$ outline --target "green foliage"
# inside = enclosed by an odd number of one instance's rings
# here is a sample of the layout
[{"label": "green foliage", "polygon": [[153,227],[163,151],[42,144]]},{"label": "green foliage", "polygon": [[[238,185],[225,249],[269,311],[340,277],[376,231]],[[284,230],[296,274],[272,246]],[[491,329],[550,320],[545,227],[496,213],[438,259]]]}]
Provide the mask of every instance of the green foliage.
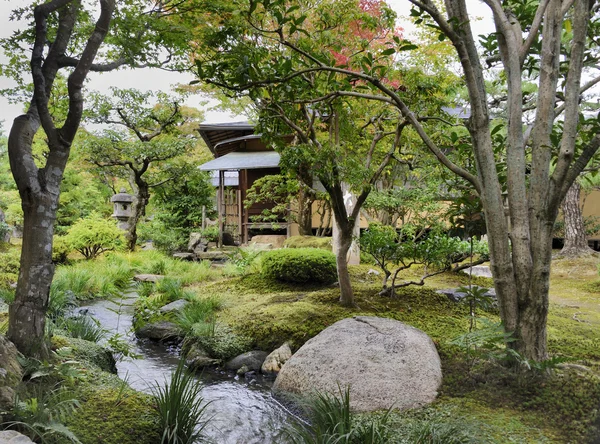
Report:
[{"label": "green foliage", "polygon": [[219,228],[215,225],[211,226],[207,226],[206,228],[198,230],[203,240],[205,240],[209,242],[215,242],[218,240],[219,232]]},{"label": "green foliage", "polygon": [[336,261],[335,257],[332,253],[317,249],[302,248],[304,249],[285,249],[275,250],[268,252],[263,255],[261,274],[266,278],[284,282],[301,283],[319,283],[326,284],[334,282],[337,276]]},{"label": "green foliage", "polygon": [[181,328],[187,337],[194,336],[214,336],[216,318],[215,314],[222,306],[221,301],[214,296],[200,299],[195,299],[190,302],[181,311],[177,313],[176,321],[177,325]]},{"label": "green foliage", "polygon": [[152,245],[158,250],[164,254],[171,255],[176,252],[186,250],[189,238],[184,229],[176,227],[170,227],[168,219],[163,214],[159,213],[150,221],[146,221],[138,225],[138,239],[141,241],[152,241]]},{"label": "green foliage", "polygon": [[219,276],[219,272],[211,267],[211,262],[206,260],[201,262],[189,261],[183,261],[169,257],[158,251],[149,250],[141,252],[129,259],[129,265],[138,273],[161,274],[173,279],[180,281],[182,285],[188,285],[211,280]]},{"label": "green foliage", "polygon": [[388,269],[388,264],[396,259],[398,248],[399,235],[394,227],[375,223],[371,223],[368,228],[361,233],[360,240],[361,252],[365,252],[371,255],[381,269],[388,277],[391,273]]},{"label": "green foliage", "polygon": [[[80,219],[84,219],[95,213],[99,213],[104,217],[109,217],[112,209],[110,203],[111,192],[110,188],[100,181],[95,179],[90,172],[89,165],[84,165],[80,162],[70,162],[66,168],[61,185],[61,193],[55,229],[56,234],[65,234],[72,225]],[[83,137],[78,137],[73,147],[74,157],[78,156],[82,143]]]},{"label": "green foliage", "polygon": [[72,338],[79,338],[88,341],[97,343],[103,339],[105,339],[107,335],[107,331],[101,327],[100,323],[96,319],[89,315],[79,314],[80,315],[69,316],[58,319],[56,325],[59,328],[67,332]]},{"label": "green foliage", "polygon": [[12,290],[11,285],[17,282],[20,265],[20,246],[7,244],[7,245],[0,246],[0,253],[2,257],[2,261],[0,264],[0,289],[8,290]]},{"label": "green foliage", "polygon": [[86,261],[71,265],[58,267],[51,287],[50,297],[61,297],[59,293],[68,293],[78,300],[86,300],[101,297],[110,297],[117,296],[130,285],[133,271],[127,264],[120,260],[118,256],[111,256],[102,261]]},{"label": "green foliage", "polygon": [[72,250],[66,241],[63,236],[55,236],[53,240],[53,248],[52,259],[53,263],[63,265],[68,263],[68,255]]},{"label": "green foliage", "polygon": [[202,348],[208,352],[211,357],[225,361],[241,354],[249,350],[253,341],[248,337],[235,333],[229,326],[218,322],[213,323],[197,323],[193,335],[196,341]]},{"label": "green foliage", "polygon": [[241,275],[247,274],[247,273],[252,271],[251,266],[254,264],[256,259],[261,255],[261,250],[257,250],[250,248],[237,248],[232,252],[227,254],[228,260],[228,264],[232,264],[234,267],[234,274]]},{"label": "green foliage", "polygon": [[[213,200],[215,189],[210,182],[208,174],[198,169],[198,163],[187,158],[170,167],[175,180],[168,181],[156,188],[153,200],[153,205],[156,210],[155,218],[163,233],[174,229],[182,239],[185,247],[191,231],[197,231],[202,225],[202,210],[204,206],[206,216],[211,217],[215,216]],[[210,227],[207,232],[214,231],[215,227]]]},{"label": "green foliage", "polygon": [[52,342],[56,349],[56,356],[62,361],[62,366],[68,369],[70,368],[65,366],[66,363],[72,366],[72,375],[80,379],[84,374],[77,371],[78,368],[92,365],[106,372],[112,373],[116,373],[115,360],[110,350],[94,342],[80,338],[68,337],[56,334],[52,338]]},{"label": "green foliage", "polygon": [[16,420],[7,424],[11,428],[17,428],[34,439],[39,439],[43,443],[61,443],[68,442],[76,444],[82,444],[72,431],[67,428],[63,423],[80,405],[78,400],[73,397],[69,390],[61,388],[40,391],[39,396],[26,399],[16,398],[13,413]]},{"label": "green foliage", "polygon": [[260,215],[253,216],[253,222],[272,222],[274,223],[283,221],[290,222],[297,221],[297,216],[290,211],[292,203],[296,200],[301,187],[300,181],[287,175],[277,174],[279,175],[266,175],[254,181],[251,187],[248,189],[244,205],[249,209],[252,205],[259,204],[268,205],[269,208],[264,208]]},{"label": "green foliage", "polygon": [[308,422],[296,422],[284,431],[292,443],[298,444],[386,444],[392,440],[392,431],[388,428],[389,411],[380,417],[375,417],[368,421],[358,421],[350,408],[350,388],[343,390],[339,386],[339,396],[318,392],[303,403]]},{"label": "green foliage", "polygon": [[80,219],[70,227],[65,238],[65,242],[73,249],[78,251],[87,259],[94,259],[105,251],[109,251],[121,248],[124,242],[124,238],[123,231],[118,228],[115,221],[105,219],[95,212],[85,219]]},{"label": "green foliage", "polygon": [[204,418],[207,404],[200,395],[202,388],[200,381],[195,378],[193,374],[187,371],[182,360],[172,374],[170,380],[161,385],[156,384],[153,388],[153,395],[156,403],[156,407],[160,421],[159,425],[162,432],[160,444],[193,444],[202,438],[202,432],[209,420]]}]

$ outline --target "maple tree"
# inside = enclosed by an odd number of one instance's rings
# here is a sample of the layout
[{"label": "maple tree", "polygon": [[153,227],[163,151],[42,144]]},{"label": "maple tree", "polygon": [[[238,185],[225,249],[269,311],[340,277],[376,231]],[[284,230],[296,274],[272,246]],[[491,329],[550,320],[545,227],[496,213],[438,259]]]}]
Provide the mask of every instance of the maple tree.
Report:
[{"label": "maple tree", "polygon": [[[504,329],[515,338],[508,344],[526,359],[543,360],[548,356],[546,323],[547,319],[552,230],[560,205],[568,189],[600,146],[597,118],[585,127],[590,135],[583,144],[576,143],[580,122],[580,96],[600,80],[596,75],[598,14],[595,4],[584,0],[526,2],[490,0],[483,1],[494,21],[494,29],[480,40],[485,52],[481,54],[471,27],[471,17],[465,0],[446,0],[443,10],[431,0],[411,0],[414,21],[436,30],[440,40],[452,45],[461,71],[468,112],[462,119],[410,99],[420,88],[419,83],[394,85],[390,83],[396,59],[401,67],[410,65],[410,52],[416,46],[393,35],[386,50],[371,49],[368,39],[361,40],[362,46],[350,55],[347,66],[341,66],[330,51],[339,51],[345,44],[335,35],[343,35],[346,26],[358,18],[368,19],[354,1],[286,2],[277,1],[251,1],[249,5],[236,4],[239,12],[234,24],[237,34],[222,42],[218,52],[207,53],[197,60],[198,74],[203,79],[237,92],[252,91],[265,85],[298,95],[312,88],[313,100],[335,97],[353,97],[384,104],[397,111],[399,124],[412,126],[421,139],[423,144],[445,167],[471,184],[482,201],[488,236],[492,271]],[[455,157],[435,137],[440,127],[431,125],[434,120],[464,126],[473,163]],[[503,71],[500,80],[505,86],[503,113],[494,120],[490,111],[494,97],[486,80],[485,65]],[[319,75],[328,80],[313,85],[300,82],[306,77]],[[523,107],[523,96],[535,98],[533,108]],[[386,16],[371,17],[375,29]],[[506,183],[499,178],[498,165],[505,169]],[[592,80],[584,83],[581,78],[584,71]],[[497,137],[503,137],[503,145],[494,143]],[[560,123],[561,133],[553,131]]]}]

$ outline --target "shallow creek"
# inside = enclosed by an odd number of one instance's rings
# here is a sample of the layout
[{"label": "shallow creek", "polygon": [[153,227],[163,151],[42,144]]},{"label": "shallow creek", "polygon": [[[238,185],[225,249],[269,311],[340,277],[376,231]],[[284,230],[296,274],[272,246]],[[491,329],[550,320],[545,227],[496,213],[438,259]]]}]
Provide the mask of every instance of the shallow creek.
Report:
[{"label": "shallow creek", "polygon": [[[284,442],[279,435],[284,424],[288,423],[292,416],[270,395],[271,381],[262,379],[259,375],[256,379],[247,380],[242,377],[235,379],[230,375],[206,371],[197,377],[203,382],[204,387],[201,394],[205,401],[211,402],[207,409],[207,417],[212,417],[204,434],[216,444],[263,444]],[[163,384],[177,365],[179,359],[178,350],[166,348],[164,345],[136,340],[132,332],[133,303],[138,295],[130,293],[115,301],[98,300],[85,306],[91,315],[98,319],[103,327],[113,333],[121,333],[132,343],[133,352],[141,357],[135,360],[127,359],[117,363],[118,375],[136,389],[148,393],[155,384]]]}]

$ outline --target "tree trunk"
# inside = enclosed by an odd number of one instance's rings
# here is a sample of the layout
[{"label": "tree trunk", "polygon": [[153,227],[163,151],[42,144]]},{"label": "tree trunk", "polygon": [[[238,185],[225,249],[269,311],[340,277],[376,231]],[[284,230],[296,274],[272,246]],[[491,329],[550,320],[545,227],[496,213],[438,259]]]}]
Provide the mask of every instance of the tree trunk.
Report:
[{"label": "tree trunk", "polygon": [[562,203],[562,209],[564,220],[564,246],[560,253],[561,256],[578,257],[595,253],[588,245],[586,233],[582,211],[580,205],[580,193],[581,187],[578,182],[574,182],[568,191]]},{"label": "tree trunk", "polygon": [[135,203],[134,201],[132,216],[130,217],[128,222],[129,226],[126,234],[127,246],[128,250],[132,252],[135,251],[137,240],[137,226],[141,219],[142,220],[145,215],[145,209],[148,204],[150,196],[149,186],[141,177],[136,174],[135,177]]},{"label": "tree trunk", "polygon": [[336,253],[336,259],[338,280],[340,291],[340,301],[341,305],[349,307],[356,307],[348,267],[348,254],[352,242],[353,228],[351,225],[349,229],[343,230],[338,224],[338,234],[334,239],[335,244],[333,249]]},{"label": "tree trunk", "polygon": [[55,268],[52,262],[52,247],[55,216],[58,205],[58,197],[46,192],[40,195],[23,196],[22,204],[24,215],[24,235],[21,253],[19,277],[14,301],[9,307],[9,322],[8,337],[15,344],[19,351],[27,356],[34,356],[40,358],[46,358],[49,354],[49,348],[44,338],[46,314],[50,290]]},{"label": "tree trunk", "polygon": [[309,236],[313,235],[312,230],[312,204],[314,200],[309,192],[302,186],[298,197],[298,222],[299,234],[302,235]]},{"label": "tree trunk", "polygon": [[314,201],[314,194],[311,190],[313,183],[312,171],[303,165],[299,168],[298,177],[301,184],[300,187],[300,191],[298,197],[298,215],[299,235],[313,235],[312,230],[312,205]]}]

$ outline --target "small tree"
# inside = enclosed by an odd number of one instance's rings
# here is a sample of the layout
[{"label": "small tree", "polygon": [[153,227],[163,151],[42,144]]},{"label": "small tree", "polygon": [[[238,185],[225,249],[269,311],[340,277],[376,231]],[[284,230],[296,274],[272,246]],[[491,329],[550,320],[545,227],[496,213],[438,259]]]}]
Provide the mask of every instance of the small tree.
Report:
[{"label": "small tree", "polygon": [[165,162],[189,152],[194,144],[194,139],[185,128],[191,122],[198,122],[202,115],[196,110],[182,109],[177,100],[163,93],[142,92],[135,90],[118,90],[113,88],[112,97],[96,96],[92,121],[113,125],[120,130],[106,130],[97,137],[90,140],[87,147],[89,160],[98,167],[111,169],[114,174],[128,179],[134,191],[135,200],[127,234],[127,246],[130,251],[134,251],[137,240],[137,226],[145,214],[150,198],[150,190],[167,182],[178,179],[177,169],[164,168]]},{"label": "small tree", "polygon": [[[447,271],[457,271],[489,260],[489,255],[487,243],[479,241],[463,241],[456,237],[448,236],[438,227],[432,231],[428,231],[410,224],[405,224],[398,233],[395,228],[378,224],[371,224],[368,229],[361,235],[360,242],[364,251],[372,256],[384,273],[383,288],[379,295],[395,297],[395,289],[412,285],[423,286],[426,279]],[[421,265],[423,270],[420,280],[406,280],[397,284],[400,273],[412,267]],[[472,253],[479,256],[477,260],[461,265],[457,265],[468,258]],[[391,276],[391,285],[387,285]],[[392,265],[396,270],[390,271]]]},{"label": "small tree", "polygon": [[80,252],[87,260],[94,259],[104,252],[120,249],[124,244],[124,234],[122,230],[118,228],[115,221],[102,218],[98,213],[93,213],[85,219],[80,219],[70,227],[64,240],[69,247]]}]

